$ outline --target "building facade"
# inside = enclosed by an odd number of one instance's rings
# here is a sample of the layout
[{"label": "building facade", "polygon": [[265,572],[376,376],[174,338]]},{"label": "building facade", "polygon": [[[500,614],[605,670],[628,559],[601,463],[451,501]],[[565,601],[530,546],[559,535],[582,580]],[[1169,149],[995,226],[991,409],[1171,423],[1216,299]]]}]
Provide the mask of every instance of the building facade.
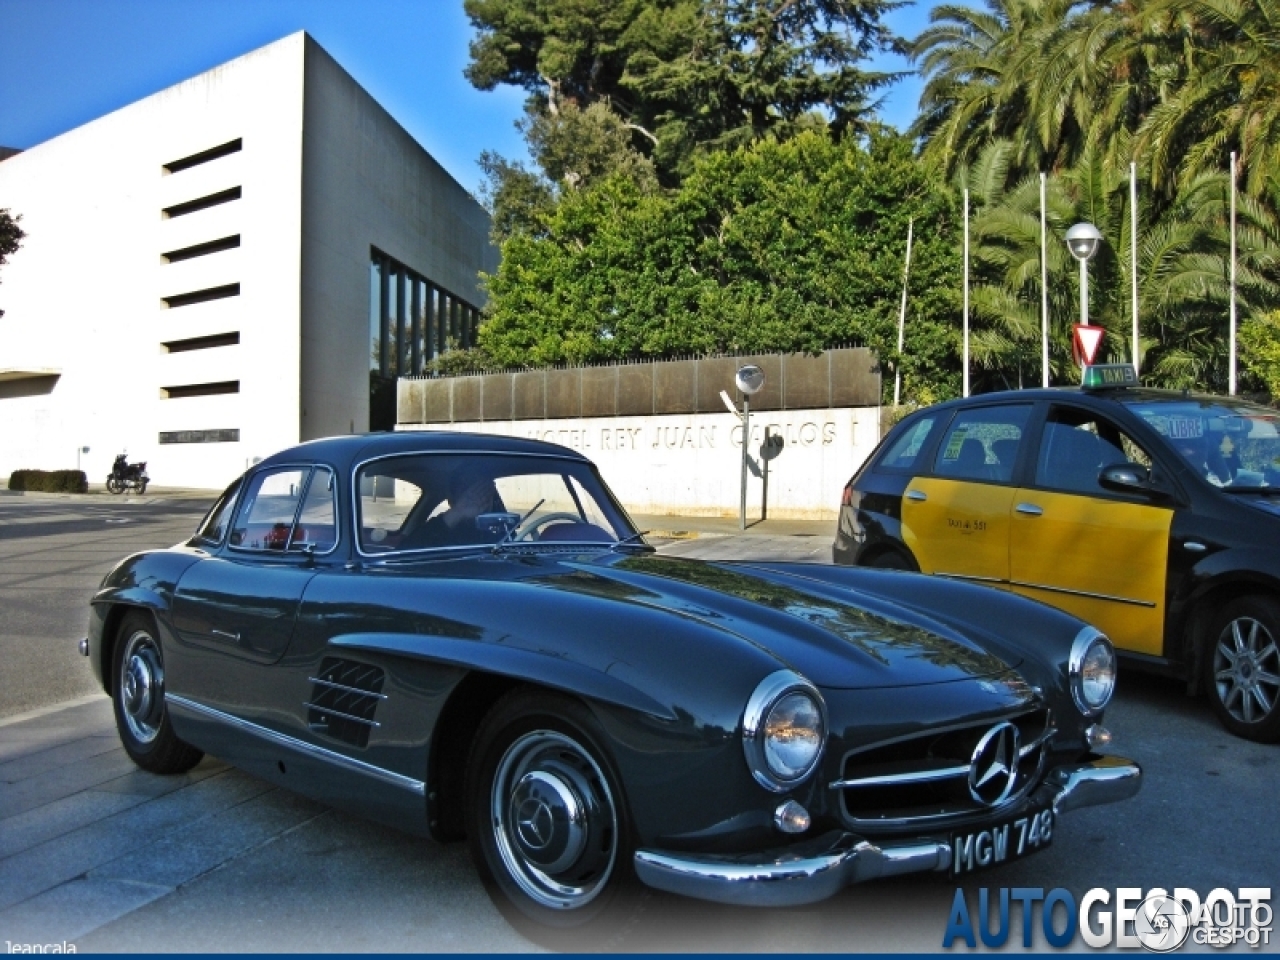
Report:
[{"label": "building facade", "polygon": [[0,162],[0,207],[21,215],[26,238],[0,277],[0,477],[16,469],[82,469],[101,484],[117,452],[147,463],[153,484],[220,489],[256,459],[305,439],[395,426],[395,377],[419,372],[440,349],[471,342],[483,297],[477,274],[497,269],[485,210],[309,36],[299,32]]}]

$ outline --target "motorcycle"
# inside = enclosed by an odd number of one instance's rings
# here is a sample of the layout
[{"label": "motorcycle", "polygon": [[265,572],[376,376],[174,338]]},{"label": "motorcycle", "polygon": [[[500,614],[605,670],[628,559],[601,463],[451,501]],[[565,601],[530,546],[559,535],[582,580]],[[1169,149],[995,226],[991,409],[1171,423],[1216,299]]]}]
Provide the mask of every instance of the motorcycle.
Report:
[{"label": "motorcycle", "polygon": [[115,458],[111,474],[107,478],[106,484],[107,490],[113,494],[120,494],[130,489],[139,494],[145,493],[149,478],[146,474],[146,462],[126,463],[126,454],[122,453]]}]

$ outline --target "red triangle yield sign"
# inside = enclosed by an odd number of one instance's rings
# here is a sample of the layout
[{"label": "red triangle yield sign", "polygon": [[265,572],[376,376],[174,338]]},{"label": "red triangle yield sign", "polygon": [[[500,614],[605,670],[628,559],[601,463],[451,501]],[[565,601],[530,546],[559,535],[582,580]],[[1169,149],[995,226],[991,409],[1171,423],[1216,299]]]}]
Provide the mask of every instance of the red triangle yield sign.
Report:
[{"label": "red triangle yield sign", "polygon": [[1073,328],[1073,352],[1078,363],[1082,366],[1092,365],[1104,336],[1105,330],[1101,326],[1093,325],[1075,324]]}]

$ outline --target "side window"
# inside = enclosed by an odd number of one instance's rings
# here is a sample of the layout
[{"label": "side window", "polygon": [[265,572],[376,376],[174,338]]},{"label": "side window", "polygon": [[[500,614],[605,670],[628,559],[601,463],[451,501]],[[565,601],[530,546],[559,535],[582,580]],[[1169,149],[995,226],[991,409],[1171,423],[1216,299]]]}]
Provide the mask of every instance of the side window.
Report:
[{"label": "side window", "polygon": [[291,541],[288,547],[290,552],[313,548],[318,554],[331,550],[336,542],[336,486],[334,474],[326,468],[317,468],[313,472]]},{"label": "side window", "polygon": [[923,416],[903,432],[884,454],[877,465],[877,469],[912,471],[915,467],[918,456],[932,432],[938,418],[934,416]]},{"label": "side window", "polygon": [[1107,420],[1084,410],[1067,407],[1054,407],[1046,422],[1037,460],[1036,485],[1047,488],[1096,495],[1110,494],[1097,482],[1103,467],[1126,463],[1134,463],[1151,468],[1150,455],[1126,433]]},{"label": "side window", "polygon": [[210,510],[197,529],[196,537],[214,543],[220,543],[226,534],[236,500],[236,496],[240,489],[242,480],[238,478],[221,496]]},{"label": "side window", "polygon": [[301,468],[286,468],[258,474],[250,483],[230,537],[231,544],[242,549],[283,552],[288,546],[308,470]]},{"label": "side window", "polygon": [[1029,403],[964,410],[956,414],[943,438],[934,465],[935,476],[1005,483],[1010,482],[1031,408]]}]

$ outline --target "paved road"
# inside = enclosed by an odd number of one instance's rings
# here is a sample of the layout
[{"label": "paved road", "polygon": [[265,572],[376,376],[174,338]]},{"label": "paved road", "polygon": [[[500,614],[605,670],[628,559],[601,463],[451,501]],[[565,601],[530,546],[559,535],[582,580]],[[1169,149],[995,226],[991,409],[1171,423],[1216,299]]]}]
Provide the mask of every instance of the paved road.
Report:
[{"label": "paved road", "polygon": [[[338,813],[208,759],[184,777],[161,778],[134,769],[117,745],[107,700],[94,694],[73,642],[83,632],[83,604],[102,572],[119,555],[144,545],[175,542],[192,528],[203,502],[24,501],[0,497],[0,602],[7,614],[0,626],[6,677],[44,675],[33,698],[88,696],[84,701],[0,719],[0,941],[76,944],[81,951],[537,951],[539,947],[510,930],[488,901],[461,845],[438,846]],[[963,884],[973,904],[980,886],[1067,887],[1079,898],[1090,888],[1186,886],[1199,890],[1276,885],[1280,838],[1274,815],[1280,750],[1235,740],[1220,729],[1203,702],[1186,700],[1177,684],[1127,675],[1108,717],[1118,751],[1142,760],[1148,775],[1143,793],[1130,803],[1075,812],[1062,819],[1050,850]],[[941,876],[915,876],[848,890],[822,905],[788,911],[740,910],[658,896],[624,947],[636,951],[803,952],[939,949],[957,884]],[[663,551],[701,557],[822,558],[830,540],[822,525],[758,528],[747,538],[705,522],[698,537],[664,540]],[[649,527],[671,534],[686,532],[650,520]]]}]

